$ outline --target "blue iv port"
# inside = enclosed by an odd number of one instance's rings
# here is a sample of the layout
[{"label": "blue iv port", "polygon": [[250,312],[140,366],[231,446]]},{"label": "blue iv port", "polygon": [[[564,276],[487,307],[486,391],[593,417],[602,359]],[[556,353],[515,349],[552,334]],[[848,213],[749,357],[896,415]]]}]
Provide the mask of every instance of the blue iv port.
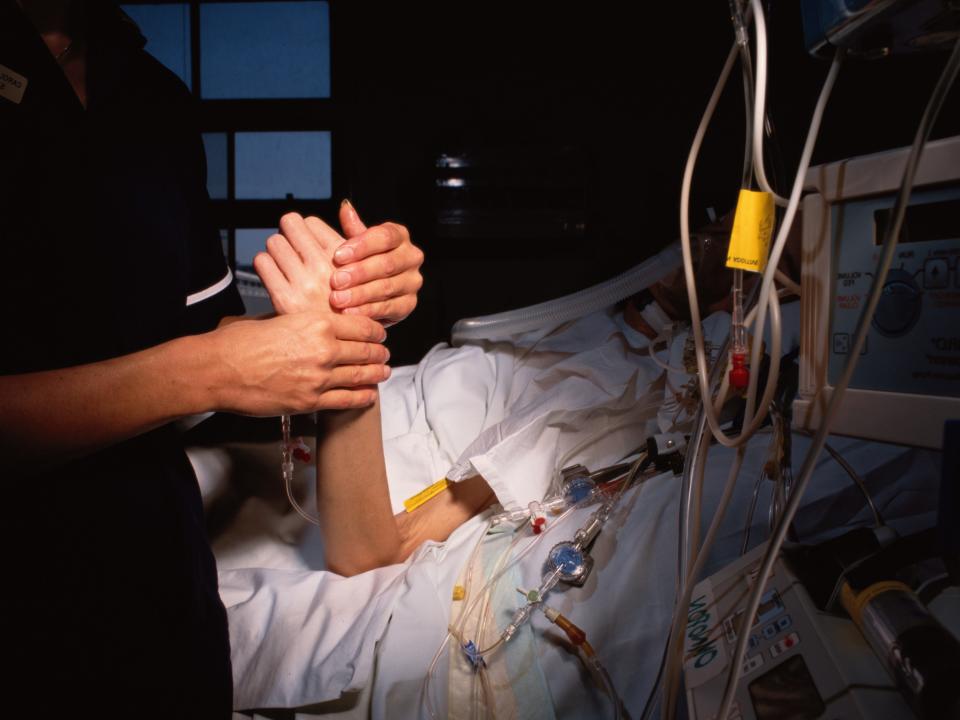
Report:
[{"label": "blue iv port", "polygon": [[567,484],[565,491],[565,497],[569,505],[573,505],[582,501],[588,497],[596,487],[594,482],[588,476],[578,476],[571,479]]},{"label": "blue iv port", "polygon": [[569,544],[563,544],[554,548],[550,555],[550,562],[553,567],[559,569],[565,576],[574,576],[582,567],[584,562],[582,552],[578,550]]}]

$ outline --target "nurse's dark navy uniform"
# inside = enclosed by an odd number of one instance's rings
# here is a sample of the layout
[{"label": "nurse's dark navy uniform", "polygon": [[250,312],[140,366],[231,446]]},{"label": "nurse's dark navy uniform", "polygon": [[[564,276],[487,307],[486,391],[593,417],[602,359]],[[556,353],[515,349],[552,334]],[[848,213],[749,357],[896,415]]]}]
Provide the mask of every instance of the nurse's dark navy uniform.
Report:
[{"label": "nurse's dark navy uniform", "polygon": [[[12,374],[66,367],[122,356],[183,335],[211,330],[226,315],[242,314],[242,306],[209,215],[202,144],[194,122],[194,101],[181,82],[142,49],[144,41],[135,25],[105,0],[86,1],[88,107],[84,110],[55,60],[14,0],[0,0],[0,72],[27,80],[19,101],[0,95],[0,246],[2,254],[0,374]],[[6,662],[0,708],[34,710],[18,717],[66,717],[90,708],[94,717],[230,718],[232,692],[226,614],[218,595],[216,569],[207,539],[197,482],[174,427],[166,427],[42,474],[3,478],[4,595],[2,645]]]}]

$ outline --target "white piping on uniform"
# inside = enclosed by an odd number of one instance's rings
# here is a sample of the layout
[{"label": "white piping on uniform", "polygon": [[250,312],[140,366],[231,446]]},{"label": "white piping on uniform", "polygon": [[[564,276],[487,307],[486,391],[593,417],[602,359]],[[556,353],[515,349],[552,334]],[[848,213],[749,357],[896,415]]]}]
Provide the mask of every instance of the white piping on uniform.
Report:
[{"label": "white piping on uniform", "polygon": [[217,294],[228,287],[234,278],[232,272],[228,267],[226,275],[221,280],[207,288],[187,296],[186,301],[186,307],[203,301]]}]

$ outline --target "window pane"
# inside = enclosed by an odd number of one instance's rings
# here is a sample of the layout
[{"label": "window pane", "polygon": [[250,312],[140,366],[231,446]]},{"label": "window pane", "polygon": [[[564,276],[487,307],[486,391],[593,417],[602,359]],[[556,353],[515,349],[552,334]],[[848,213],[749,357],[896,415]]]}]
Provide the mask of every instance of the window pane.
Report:
[{"label": "window pane", "polygon": [[167,4],[145,5],[121,5],[124,12],[136,22],[147,40],[146,50],[179,77],[187,86],[191,88],[190,21],[189,6],[185,4]]},{"label": "window pane", "polygon": [[207,99],[269,98],[328,98],[330,94],[329,13],[327,1],[285,2],[203,3],[200,8],[200,38],[201,96]]},{"label": "window pane", "polygon": [[265,229],[237,229],[235,232],[236,266],[251,269],[255,255],[265,250],[265,244],[268,237],[278,231],[275,227]]},{"label": "window pane", "polygon": [[207,188],[210,197],[214,199],[227,199],[227,135],[223,133],[206,133],[202,135],[205,150],[207,169]]},{"label": "window pane", "polygon": [[332,197],[331,166],[331,133],[324,132],[283,132],[235,133],[235,198],[240,199],[282,199],[286,198],[323,199]]}]

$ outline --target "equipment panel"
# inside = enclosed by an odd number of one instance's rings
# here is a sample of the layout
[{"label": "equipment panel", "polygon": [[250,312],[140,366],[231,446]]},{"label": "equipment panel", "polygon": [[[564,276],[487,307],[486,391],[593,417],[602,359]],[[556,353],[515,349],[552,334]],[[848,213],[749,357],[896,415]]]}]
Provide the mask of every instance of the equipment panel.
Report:
[{"label": "equipment panel", "polygon": [[[960,208],[960,185],[947,188],[919,191],[911,198],[897,251],[850,387],[871,390],[941,396],[960,397]],[[849,354],[856,327],[873,280],[873,274],[894,201],[890,195],[834,205],[831,210],[836,262],[833,283],[828,381],[832,385],[838,380]]]}]

